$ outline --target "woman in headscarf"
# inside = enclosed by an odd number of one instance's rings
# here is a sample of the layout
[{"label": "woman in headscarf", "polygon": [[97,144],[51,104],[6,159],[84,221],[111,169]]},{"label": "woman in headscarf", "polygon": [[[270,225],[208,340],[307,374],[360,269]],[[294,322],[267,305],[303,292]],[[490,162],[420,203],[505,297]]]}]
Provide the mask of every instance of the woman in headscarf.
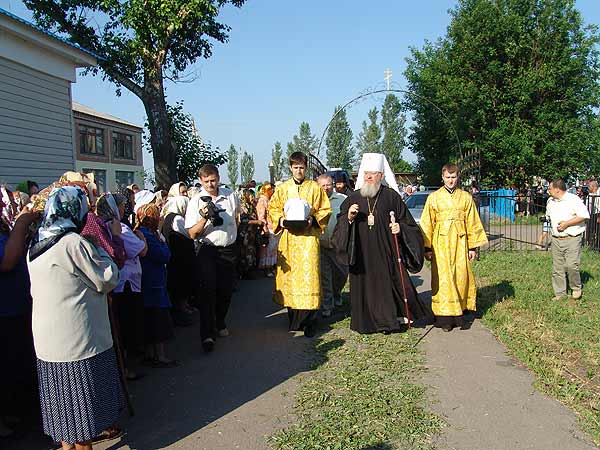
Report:
[{"label": "woman in headscarf", "polygon": [[123,213],[121,216],[121,222],[128,226],[131,229],[133,229],[135,221],[135,215],[134,211],[135,201],[135,195],[133,191],[127,187],[121,187],[118,191],[124,198],[123,209]]},{"label": "woman in headscarf", "polygon": [[[140,231],[133,232],[130,227],[121,220],[121,238],[123,242],[126,258],[123,265],[120,269],[120,276],[119,283],[112,293],[113,301],[114,317],[116,321],[116,329],[119,334],[123,351],[123,360],[125,368],[125,375],[128,380],[136,380],[141,377],[133,369],[133,356],[136,352],[143,351],[144,345],[144,315],[143,298],[141,292],[141,285],[142,271],[139,256],[145,256],[147,249],[145,238]],[[97,203],[97,213],[103,217],[121,218],[125,217],[127,200],[123,194],[112,194],[117,210],[113,210],[109,196],[101,196]]]},{"label": "woman in headscarf", "polygon": [[182,182],[178,182],[178,183],[173,184],[170,188],[168,192],[168,197],[185,196],[187,197],[187,188],[186,184]]},{"label": "woman in headscarf", "polygon": [[153,202],[140,206],[136,213],[137,219],[136,229],[142,233],[146,240],[148,249],[146,255],[140,258],[142,269],[142,292],[144,301],[145,329],[145,339],[147,346],[147,357],[145,361],[148,366],[159,368],[167,368],[179,366],[177,361],[166,358],[164,342],[173,337],[172,323],[169,311],[171,304],[167,291],[167,276],[166,265],[169,261],[171,255],[167,244],[159,233],[160,211]]},{"label": "woman in headscarf", "polygon": [[178,195],[169,197],[161,213],[164,218],[162,226],[162,233],[168,244],[172,255],[167,266],[167,286],[169,295],[174,305],[173,318],[176,325],[185,326],[191,325],[193,322],[188,301],[193,291],[194,267],[195,262],[194,241],[190,238],[185,226],[185,216],[189,201],[188,196]]},{"label": "woman in headscarf", "polygon": [[86,222],[81,233],[81,235],[102,247],[113,259],[119,268],[123,267],[126,257],[124,245],[121,236],[121,228],[119,212],[113,196],[109,193],[105,193],[101,195],[96,204],[96,213],[89,213],[86,218]]},{"label": "woman in headscarf", "polygon": [[26,181],[19,183],[16,187],[16,191],[24,193],[28,195],[28,196],[32,196],[38,193],[40,189],[39,188],[38,184],[35,182],[30,180],[26,180]]},{"label": "woman in headscarf", "polygon": [[82,189],[74,186],[65,186],[54,189],[47,200],[41,224],[29,250],[28,265],[31,277],[31,292],[33,299],[32,326],[37,363],[44,432],[57,441],[62,442],[63,448],[92,449],[91,440],[116,421],[124,404],[108,316],[107,295],[119,282],[119,268],[101,246],[97,247],[80,235],[88,210],[88,201]]},{"label": "woman in headscarf", "polygon": [[258,250],[258,268],[265,271],[265,274],[269,277],[274,277],[273,269],[277,261],[277,249],[280,235],[275,235],[270,217],[268,213],[268,207],[270,199],[274,191],[274,186],[270,183],[264,183],[259,190],[259,196],[256,207],[258,219],[263,223],[262,234],[266,237],[261,238],[262,244]]},{"label": "woman in headscarf", "polygon": [[10,416],[22,419],[26,413],[34,408],[37,381],[35,377],[35,361],[31,328],[31,304],[29,275],[25,259],[27,241],[30,235],[29,226],[39,218],[39,214],[24,210],[21,214],[13,196],[7,188],[0,186],[0,290],[2,299],[0,303],[0,353],[4,367],[0,372],[0,437],[8,437],[14,433],[5,423],[4,417]]},{"label": "woman in headscarf", "polygon": [[238,228],[238,236],[237,240],[240,253],[239,264],[238,262],[240,276],[247,276],[250,270],[255,269],[257,260],[256,257],[257,253],[256,242],[257,234],[259,230],[263,226],[262,222],[258,219],[255,204],[255,199],[254,192],[250,189],[244,189],[241,198],[240,207],[241,211],[240,216],[240,224]]}]

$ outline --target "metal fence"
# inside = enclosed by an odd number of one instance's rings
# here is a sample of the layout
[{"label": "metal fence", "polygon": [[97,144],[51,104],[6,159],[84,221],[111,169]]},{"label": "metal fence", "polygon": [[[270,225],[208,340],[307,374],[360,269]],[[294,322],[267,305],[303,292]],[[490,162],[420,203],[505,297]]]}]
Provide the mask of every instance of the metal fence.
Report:
[{"label": "metal fence", "polygon": [[[474,196],[483,225],[488,236],[488,244],[482,247],[482,251],[505,250],[515,250],[519,251],[536,250],[549,250],[551,237],[550,223],[544,222],[547,196],[538,194],[522,195],[510,190],[498,190],[494,191],[482,191]],[[585,201],[591,216],[587,224],[584,240],[585,245],[600,252],[600,197],[589,195]]]}]

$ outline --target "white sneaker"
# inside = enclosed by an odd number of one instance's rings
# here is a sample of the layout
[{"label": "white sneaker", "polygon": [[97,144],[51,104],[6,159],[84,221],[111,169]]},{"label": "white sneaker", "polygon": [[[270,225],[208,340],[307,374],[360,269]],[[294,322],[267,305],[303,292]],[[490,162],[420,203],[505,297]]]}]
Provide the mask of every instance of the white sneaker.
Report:
[{"label": "white sneaker", "polygon": [[225,329],[218,330],[218,336],[221,337],[228,337],[230,334],[227,328],[223,328]]},{"label": "white sneaker", "polygon": [[582,296],[582,290],[573,290],[571,296],[573,299],[577,300],[581,298]]}]

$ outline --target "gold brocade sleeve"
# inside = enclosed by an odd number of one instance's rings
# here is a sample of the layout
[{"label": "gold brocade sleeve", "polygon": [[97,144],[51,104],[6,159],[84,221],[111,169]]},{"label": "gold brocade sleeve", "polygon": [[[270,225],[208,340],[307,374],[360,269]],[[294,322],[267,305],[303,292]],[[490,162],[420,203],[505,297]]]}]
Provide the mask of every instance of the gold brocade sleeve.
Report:
[{"label": "gold brocade sleeve", "polygon": [[435,211],[433,205],[435,193],[431,193],[427,198],[420,220],[419,224],[423,235],[425,248],[432,248],[433,234],[435,227],[436,218]]},{"label": "gold brocade sleeve", "polygon": [[471,196],[467,194],[468,200],[465,217],[465,221],[467,236],[468,248],[471,249],[482,246],[488,242],[488,240],[483,226],[478,213],[477,208]]},{"label": "gold brocade sleeve", "polygon": [[286,189],[281,187],[282,185],[276,188],[269,202],[268,213],[271,219],[273,228],[273,232],[276,234],[282,231],[282,228],[280,224],[280,220],[283,216],[284,212],[283,207],[287,198],[287,193]]}]

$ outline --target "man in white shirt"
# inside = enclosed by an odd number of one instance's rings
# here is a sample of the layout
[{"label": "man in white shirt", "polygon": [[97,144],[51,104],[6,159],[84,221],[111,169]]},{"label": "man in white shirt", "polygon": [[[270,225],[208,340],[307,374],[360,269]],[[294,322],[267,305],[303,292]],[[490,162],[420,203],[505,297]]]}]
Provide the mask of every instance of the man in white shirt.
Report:
[{"label": "man in white shirt", "polygon": [[334,184],[332,177],[326,174],[322,174],[317,178],[317,182],[327,195],[329,199],[332,211],[329,221],[326,228],[319,238],[320,246],[321,280],[321,288],[323,297],[321,307],[321,313],[323,317],[330,317],[335,306],[342,306],[341,292],[345,285],[348,275],[348,267],[343,266],[336,260],[336,252],[332,240],[333,231],[337,222],[337,215],[340,211],[340,206],[347,196],[341,193],[335,192],[333,188]]},{"label": "man in white shirt", "polygon": [[567,276],[573,299],[579,299],[582,295],[582,286],[579,268],[582,237],[586,227],[585,222],[590,216],[587,208],[579,197],[566,191],[566,186],[564,180],[556,179],[550,183],[548,190],[550,197],[547,202],[546,217],[550,221],[552,238],[551,244],[553,261],[552,283],[555,296],[553,300],[559,300],[567,295]]},{"label": "man in white shirt", "polygon": [[207,353],[213,350],[217,336],[224,337],[229,335],[225,319],[230,304],[236,271],[236,248],[237,228],[239,217],[239,202],[234,192],[223,186],[219,187],[219,173],[217,167],[211,164],[207,164],[200,168],[199,173],[202,189],[190,200],[185,217],[185,226],[191,238],[195,241],[196,255],[196,272],[199,279],[196,286],[197,298],[200,303],[200,322],[202,346]]}]

